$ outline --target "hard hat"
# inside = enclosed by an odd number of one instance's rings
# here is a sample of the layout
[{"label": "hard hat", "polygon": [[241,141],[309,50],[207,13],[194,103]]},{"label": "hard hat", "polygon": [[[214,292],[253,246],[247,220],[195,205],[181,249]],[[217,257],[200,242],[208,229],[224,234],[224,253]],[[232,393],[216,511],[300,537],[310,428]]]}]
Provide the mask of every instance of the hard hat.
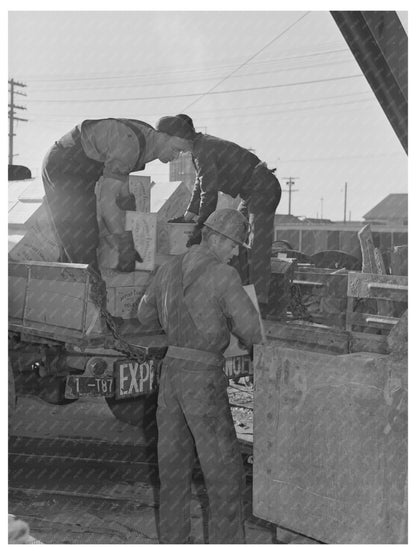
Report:
[{"label": "hard hat", "polygon": [[230,239],[236,243],[249,249],[250,247],[246,242],[250,227],[248,220],[244,217],[242,213],[235,209],[229,208],[225,208],[214,211],[207,219],[204,223],[205,226],[222,235]]},{"label": "hard hat", "polygon": [[176,116],[167,116],[160,118],[156,125],[156,130],[167,134],[171,136],[176,136],[186,140],[193,140],[196,134],[191,118],[183,114]]}]

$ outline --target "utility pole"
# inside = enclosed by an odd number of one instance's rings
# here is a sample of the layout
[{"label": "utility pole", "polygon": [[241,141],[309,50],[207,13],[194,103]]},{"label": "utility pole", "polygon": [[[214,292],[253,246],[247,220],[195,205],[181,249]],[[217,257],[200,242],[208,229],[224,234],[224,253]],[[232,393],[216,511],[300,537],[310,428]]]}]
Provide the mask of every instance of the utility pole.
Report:
[{"label": "utility pole", "polygon": [[288,187],[288,189],[283,191],[284,192],[288,192],[289,194],[288,213],[288,215],[291,215],[291,197],[293,192],[297,192],[299,190],[291,188],[295,185],[295,180],[300,178],[296,177],[283,177],[283,179],[287,179],[286,184]]},{"label": "utility pole", "polygon": [[8,81],[10,88],[10,99],[8,117],[9,115],[9,150],[8,161],[9,165],[13,164],[13,159],[15,155],[13,151],[13,137],[15,136],[14,129],[14,121],[29,121],[26,119],[20,118],[15,115],[16,114],[15,110],[26,110],[26,107],[16,105],[14,102],[14,95],[28,96],[26,94],[15,89],[15,87],[26,87],[26,85],[22,83],[17,82],[12,79]]},{"label": "utility pole", "polygon": [[323,218],[323,204],[324,198],[322,197],[320,198],[321,204],[321,221]]},{"label": "utility pole", "polygon": [[348,185],[346,181],[345,183],[344,192],[344,223],[346,223],[347,207],[347,189]]}]

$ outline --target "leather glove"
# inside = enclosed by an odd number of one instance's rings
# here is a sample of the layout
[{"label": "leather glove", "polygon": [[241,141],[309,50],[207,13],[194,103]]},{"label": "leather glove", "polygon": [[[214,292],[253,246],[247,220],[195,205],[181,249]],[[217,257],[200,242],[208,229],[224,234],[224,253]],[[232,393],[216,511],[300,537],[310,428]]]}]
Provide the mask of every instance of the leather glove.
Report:
[{"label": "leather glove", "polygon": [[116,197],[116,205],[117,205],[119,209],[126,211],[136,211],[136,202],[135,197],[132,193],[127,196],[123,196],[119,193]]},{"label": "leather glove", "polygon": [[135,270],[135,261],[142,262],[143,261],[139,253],[135,250],[133,238],[131,231],[128,231],[122,234],[119,234],[119,261],[117,266],[117,270],[121,272],[131,272]]},{"label": "leather glove", "polygon": [[168,223],[190,223],[186,221],[184,215],[168,220]]},{"label": "leather glove", "polygon": [[193,232],[186,244],[187,249],[193,245],[195,245],[200,244],[200,243],[202,239],[202,232],[201,234],[202,225],[198,223],[195,227]]}]

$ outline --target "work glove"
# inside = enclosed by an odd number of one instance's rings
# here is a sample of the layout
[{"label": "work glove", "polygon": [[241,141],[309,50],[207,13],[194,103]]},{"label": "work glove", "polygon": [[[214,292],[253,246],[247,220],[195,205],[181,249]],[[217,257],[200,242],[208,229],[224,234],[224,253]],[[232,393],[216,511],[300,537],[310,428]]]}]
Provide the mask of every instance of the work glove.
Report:
[{"label": "work glove", "polygon": [[135,250],[133,238],[131,231],[127,231],[124,233],[119,235],[118,239],[119,243],[119,259],[117,267],[117,270],[121,272],[131,272],[135,270],[135,262],[143,262],[143,260],[139,253]]},{"label": "work glove", "polygon": [[184,215],[168,220],[168,223],[190,223],[186,221]]},{"label": "work glove", "polygon": [[116,197],[116,205],[117,205],[119,209],[126,211],[136,211],[136,200],[134,195],[132,194],[127,195],[129,196],[123,196],[119,193]]},{"label": "work glove", "polygon": [[192,234],[188,240],[186,244],[187,249],[193,245],[195,245],[200,244],[202,237],[201,228],[202,230],[202,224],[196,224]]}]

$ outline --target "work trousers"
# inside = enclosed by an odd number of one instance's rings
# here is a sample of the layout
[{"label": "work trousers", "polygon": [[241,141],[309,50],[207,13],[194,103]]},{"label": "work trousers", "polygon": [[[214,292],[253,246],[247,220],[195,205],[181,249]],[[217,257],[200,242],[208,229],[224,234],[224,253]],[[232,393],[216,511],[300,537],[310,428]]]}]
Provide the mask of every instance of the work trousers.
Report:
[{"label": "work trousers", "polygon": [[58,145],[54,145],[47,154],[42,170],[42,178],[47,200],[56,231],[67,256],[69,262],[89,264],[98,272],[97,253],[99,238],[97,216],[97,205],[94,189],[98,178],[96,172],[91,175],[86,171],[84,175],[79,172],[71,172],[71,168],[65,167],[64,161],[60,164],[60,158],[64,156],[63,148]]},{"label": "work trousers", "polygon": [[161,481],[159,519],[160,543],[179,544],[187,543],[191,530],[190,504],[191,500],[191,480],[195,459],[195,447],[200,463],[209,499],[209,544],[221,544],[244,543],[243,510],[242,496],[245,481],[243,463],[226,392],[228,381],[221,368],[204,366],[203,370],[197,363],[168,358],[163,362],[157,408],[159,477]]},{"label": "work trousers", "polygon": [[[251,228],[249,242],[251,248],[249,252],[241,252],[239,258],[243,283],[247,283],[246,274],[248,273],[248,282],[254,284],[259,303],[267,303],[271,279],[271,262],[272,246],[274,235],[274,223],[275,213],[281,197],[281,188],[278,180],[272,172],[263,165],[254,170],[252,176],[241,194],[242,200],[238,208],[249,220]],[[246,265],[248,259],[248,272]]]}]

